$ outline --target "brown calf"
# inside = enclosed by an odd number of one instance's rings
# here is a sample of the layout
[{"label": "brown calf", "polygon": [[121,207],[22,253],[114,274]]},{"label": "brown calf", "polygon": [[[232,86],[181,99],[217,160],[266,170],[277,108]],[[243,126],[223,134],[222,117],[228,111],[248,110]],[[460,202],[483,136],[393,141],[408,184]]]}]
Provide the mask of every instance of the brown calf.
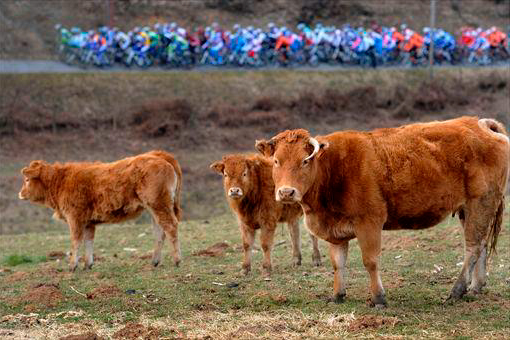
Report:
[{"label": "brown calf", "polygon": [[78,252],[83,239],[85,239],[86,264],[84,268],[91,268],[93,261],[93,244],[96,225],[103,223],[117,223],[138,217],[144,209],[148,209],[152,216],[156,240],[152,263],[156,266],[161,262],[161,249],[166,235],[173,246],[172,253],[176,266],[180,261],[180,249],[177,232],[178,222],[181,218],[180,197],[182,174],[179,164],[171,154],[161,151],[154,151],[110,163],[81,163],[49,164],[43,161],[32,161],[28,167],[23,168],[21,172],[24,176],[24,183],[18,198],[44,205],[54,210],[54,216],[66,221],[69,226],[72,244],[70,268],[74,272],[78,263]]},{"label": "brown calf", "polygon": [[379,273],[379,259],[381,248],[381,230],[429,228],[436,225],[449,215],[457,213],[464,229],[465,241],[465,258],[461,273],[448,298],[459,299],[470,289],[476,293],[485,285],[487,250],[494,250],[502,222],[505,189],[509,172],[510,150],[509,140],[502,125],[494,120],[464,117],[447,121],[410,125],[389,129],[381,129],[370,132],[345,131],[312,138],[306,130],[284,131],[269,141],[257,141],[256,148],[267,157],[272,156],[276,200],[283,202],[300,203],[305,215],[305,223],[312,233],[330,243],[330,256],[335,271],[334,282],[334,301],[341,302],[346,294],[345,271],[349,240],[357,237],[362,253],[363,263],[370,276],[372,301],[377,307],[387,304]]},{"label": "brown calf", "polygon": [[[255,231],[260,228],[260,241],[264,256],[263,268],[265,276],[271,273],[271,250],[275,231],[278,222],[286,222],[291,236],[294,262],[295,266],[301,264],[301,253],[299,219],[302,215],[302,210],[299,204],[285,205],[274,200],[274,185],[271,175],[272,165],[271,161],[258,155],[225,155],[221,161],[215,162],[209,167],[224,177],[224,186],[227,199],[232,210],[236,213],[241,231],[244,251],[243,271],[246,275],[251,269],[251,252],[254,241]],[[313,253],[312,258],[315,265],[320,265],[320,256],[317,238],[310,234],[313,246]]]}]

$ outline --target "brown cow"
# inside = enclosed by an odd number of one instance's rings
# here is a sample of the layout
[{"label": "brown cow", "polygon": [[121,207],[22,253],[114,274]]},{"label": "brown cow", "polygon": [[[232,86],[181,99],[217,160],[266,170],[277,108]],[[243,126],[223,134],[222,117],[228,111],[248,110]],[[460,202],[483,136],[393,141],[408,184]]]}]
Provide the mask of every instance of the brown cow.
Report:
[{"label": "brown cow", "polygon": [[[225,155],[221,161],[214,162],[210,167],[216,172],[223,175],[225,192],[231,209],[236,213],[241,231],[244,251],[243,271],[246,275],[251,269],[251,254],[256,230],[260,228],[260,241],[264,256],[263,268],[265,276],[271,273],[271,250],[275,231],[278,222],[286,222],[291,236],[294,262],[295,266],[301,264],[301,253],[299,219],[302,215],[302,210],[299,204],[287,205],[274,201],[274,184],[271,176],[272,164],[270,160],[257,155]],[[313,253],[312,257],[314,265],[320,265],[320,256],[317,238],[310,234],[313,246]]]},{"label": "brown cow", "polygon": [[465,258],[461,273],[450,294],[449,299],[459,299],[467,292],[469,281],[472,292],[478,292],[485,285],[487,250],[494,251],[502,222],[505,188],[509,171],[510,151],[509,141],[503,126],[494,120],[463,117],[447,121],[408,125],[397,128],[375,130],[371,132],[346,131],[312,138],[306,130],[284,131],[268,141],[257,141],[256,148],[265,155],[274,157],[273,174],[276,200],[283,202],[300,203],[305,215],[305,223],[312,233],[330,243],[330,256],[335,270],[333,301],[340,302],[345,298],[346,286],[344,274],[349,240],[357,237],[362,253],[363,263],[370,276],[372,301],[376,306],[384,306],[386,301],[379,273],[379,259],[381,248],[381,230],[431,228],[449,215],[457,213],[464,229],[465,239]]},{"label": "brown cow", "polygon": [[172,244],[174,262],[178,267],[180,260],[180,249],[177,232],[178,222],[181,218],[180,197],[182,174],[179,164],[171,154],[161,151],[154,151],[127,158],[111,163],[81,163],[49,164],[43,161],[32,161],[28,167],[23,168],[21,172],[24,176],[24,183],[18,198],[44,205],[54,210],[54,216],[67,222],[70,230],[72,245],[70,268],[74,272],[78,263],[78,252],[83,239],[85,238],[86,268],[91,268],[93,261],[93,243],[96,225],[103,223],[117,223],[138,217],[144,209],[148,209],[152,216],[154,232],[156,239],[152,262],[155,267],[161,262],[161,249],[166,235]]}]

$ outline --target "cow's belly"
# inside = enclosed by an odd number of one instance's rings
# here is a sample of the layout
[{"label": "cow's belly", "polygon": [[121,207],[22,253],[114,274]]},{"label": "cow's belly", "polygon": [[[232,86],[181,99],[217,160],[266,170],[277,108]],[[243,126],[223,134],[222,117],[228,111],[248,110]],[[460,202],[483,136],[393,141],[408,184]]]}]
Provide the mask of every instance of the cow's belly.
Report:
[{"label": "cow's belly", "polygon": [[96,221],[99,223],[118,223],[136,218],[141,215],[144,209],[142,205],[135,202],[130,203],[132,204],[127,204],[117,209],[102,209],[100,208],[95,210],[92,215],[92,220]]},{"label": "cow's belly", "polygon": [[343,241],[347,239],[351,239],[355,237],[354,228],[352,224],[342,221],[337,221],[332,219],[328,219],[320,218],[317,214],[309,213],[306,214],[304,219],[305,225],[310,232],[315,236],[319,238],[327,241],[331,243],[337,243]]},{"label": "cow's belly", "polygon": [[384,224],[383,229],[385,230],[408,229],[424,229],[432,227],[436,225],[442,221],[451,214],[451,209],[439,209],[437,210],[421,211],[414,214],[407,214],[392,216],[390,215],[387,222]]}]

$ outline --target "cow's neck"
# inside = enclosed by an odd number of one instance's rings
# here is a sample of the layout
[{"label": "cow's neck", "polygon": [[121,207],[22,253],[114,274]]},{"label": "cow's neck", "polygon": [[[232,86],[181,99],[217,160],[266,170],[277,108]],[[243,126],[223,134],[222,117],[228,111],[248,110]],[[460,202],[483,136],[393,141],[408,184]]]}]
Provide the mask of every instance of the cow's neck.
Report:
[{"label": "cow's neck", "polygon": [[53,173],[45,181],[47,193],[44,204],[53,209],[58,215],[62,215],[58,205],[58,193],[61,185],[64,178],[64,169],[55,166]]},{"label": "cow's neck", "polygon": [[333,187],[336,183],[332,183],[330,171],[330,164],[321,164],[317,171],[315,180],[307,192],[303,197],[301,205],[305,214],[312,214],[319,209],[329,209],[329,204],[327,203],[336,200],[330,196],[336,193]]}]

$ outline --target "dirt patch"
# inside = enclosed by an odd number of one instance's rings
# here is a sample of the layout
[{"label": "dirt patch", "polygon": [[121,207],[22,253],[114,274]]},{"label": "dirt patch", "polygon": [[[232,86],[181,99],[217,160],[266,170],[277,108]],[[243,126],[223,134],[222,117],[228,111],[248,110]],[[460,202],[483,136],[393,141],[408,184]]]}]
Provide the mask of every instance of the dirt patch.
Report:
[{"label": "dirt patch", "polygon": [[364,316],[361,316],[357,318],[349,324],[348,329],[351,332],[355,332],[362,331],[368,329],[376,329],[382,327],[393,327],[400,321],[395,317],[387,317],[372,315],[368,315]]},{"label": "dirt patch", "polygon": [[93,332],[86,332],[88,333],[75,334],[66,336],[59,338],[59,340],[103,340],[104,338],[100,336]]},{"label": "dirt patch", "polygon": [[136,339],[153,340],[159,339],[159,330],[153,327],[149,326],[147,327],[139,323],[129,322],[121,329],[114,333],[113,338],[116,339]]},{"label": "dirt patch", "polygon": [[215,244],[211,246],[206,249],[195,252],[193,255],[198,256],[203,256],[216,257],[224,255],[224,253],[229,247],[229,245],[225,242],[221,242]]},{"label": "dirt patch", "polygon": [[416,247],[417,242],[415,242],[419,239],[417,237],[403,236],[383,236],[382,246],[382,250],[405,249]]},{"label": "dirt patch", "polygon": [[27,304],[23,309],[27,312],[33,312],[40,309],[51,308],[55,307],[58,304],[64,299],[64,297],[59,288],[58,284],[48,283],[40,283],[30,288],[21,296],[15,299],[15,304]]},{"label": "dirt patch", "polygon": [[60,251],[51,251],[47,254],[47,258],[51,260],[62,259],[66,257],[66,254],[64,252]]},{"label": "dirt patch", "polygon": [[18,271],[11,274],[5,278],[6,282],[8,282],[10,283],[22,281],[26,279],[30,276],[29,273],[25,272]]},{"label": "dirt patch", "polygon": [[112,297],[113,296],[117,296],[122,294],[121,290],[115,285],[113,284],[109,284],[111,285],[102,285],[96,288],[91,292],[87,294],[87,299],[106,298]]}]

